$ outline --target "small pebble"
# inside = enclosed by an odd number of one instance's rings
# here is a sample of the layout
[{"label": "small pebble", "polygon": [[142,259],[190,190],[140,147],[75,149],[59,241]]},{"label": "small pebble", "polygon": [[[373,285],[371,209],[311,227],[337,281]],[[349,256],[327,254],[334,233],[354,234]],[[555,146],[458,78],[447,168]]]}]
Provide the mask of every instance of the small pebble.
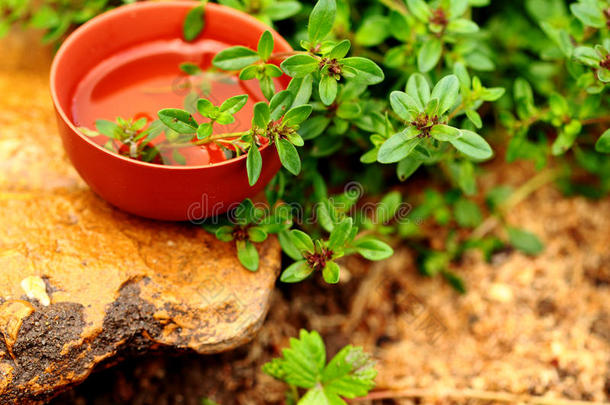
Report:
[{"label": "small pebble", "polygon": [[498,302],[505,303],[512,302],[514,297],[511,289],[508,285],[499,283],[495,283],[490,286],[488,293],[488,297],[493,300]]}]

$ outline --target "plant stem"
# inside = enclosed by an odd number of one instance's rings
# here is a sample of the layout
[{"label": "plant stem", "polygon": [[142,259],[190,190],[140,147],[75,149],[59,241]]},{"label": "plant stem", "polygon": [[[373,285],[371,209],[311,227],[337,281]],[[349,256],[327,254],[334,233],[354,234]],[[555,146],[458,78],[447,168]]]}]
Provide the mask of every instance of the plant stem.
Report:
[{"label": "plant stem", "polygon": [[470,236],[471,239],[479,239],[481,238],[493,230],[500,222],[505,213],[523,201],[533,193],[545,185],[556,180],[560,173],[560,169],[545,169],[532,178],[512,193],[510,197],[499,206],[496,214],[489,217],[474,230]]},{"label": "plant stem", "polygon": [[294,385],[290,384],[290,388],[294,398],[297,402],[300,398],[300,397],[298,393],[297,387]]},{"label": "plant stem", "polygon": [[586,119],[581,121],[582,126],[583,125],[587,125],[601,123],[610,122],[610,116],[603,116],[605,117],[601,117]]},{"label": "plant stem", "polygon": [[219,140],[221,140],[240,137],[249,133],[251,131],[244,131],[242,132],[224,133],[220,134],[212,135],[204,139],[195,142],[185,143],[184,146],[193,145],[202,145]]},{"label": "plant stem", "polygon": [[453,110],[447,117],[447,122],[450,122],[452,118],[453,118],[460,113],[464,106],[464,102],[463,102],[459,104],[458,107]]}]

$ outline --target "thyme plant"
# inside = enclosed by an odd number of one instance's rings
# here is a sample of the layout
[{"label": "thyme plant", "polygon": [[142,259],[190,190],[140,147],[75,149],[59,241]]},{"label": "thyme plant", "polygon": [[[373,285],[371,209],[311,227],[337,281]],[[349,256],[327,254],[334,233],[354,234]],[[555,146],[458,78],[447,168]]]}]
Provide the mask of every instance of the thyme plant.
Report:
[{"label": "thyme plant", "polygon": [[[256,49],[232,47],[217,54],[209,71],[185,62],[180,68],[195,82],[187,104],[194,108],[160,110],[156,121],[134,117],[97,122],[95,130],[82,129],[87,136],[107,136],[106,148],[129,157],[159,164],[169,154],[173,164],[185,163],[175,145],[219,145],[229,157],[246,155],[249,184],[255,184],[264,165],[258,147],[273,143],[284,167],[266,188],[267,210],[235,221],[235,214],[203,224],[221,239],[236,243],[238,256],[247,269],[257,269],[256,245],[270,233],[277,234],[288,259],[281,279],[291,283],[319,273],[327,282],[339,281],[340,256],[357,253],[373,261],[391,256],[393,245],[406,244],[415,250],[422,273],[443,276],[460,292],[467,286],[451,268],[467,250],[478,249],[489,259],[497,251],[510,246],[532,256],[545,248],[537,236],[506,222],[507,211],[537,188],[553,180],[565,193],[600,198],[610,191],[610,143],[608,89],[610,77],[610,2],[606,0],[524,0],[492,3],[488,0],[332,0],[308,1],[280,0],[219,0],[223,4],[244,11],[277,28],[297,51],[281,54],[273,53],[274,43],[270,30],[261,35]],[[18,22],[48,30],[46,40],[60,38],[70,27],[122,2],[85,0],[81,12],[75,12],[68,1],[45,0],[37,10],[28,2],[6,0],[0,4],[3,16],[0,32]],[[240,132],[222,132],[246,102],[246,94],[213,105],[203,79],[207,76],[222,75],[257,81],[266,100],[256,103],[250,128]],[[481,195],[477,178],[491,158],[509,161],[530,160],[540,173],[516,189],[500,184]],[[184,40],[195,41],[204,27],[206,0],[195,4],[184,23]],[[413,192],[400,184],[412,178],[430,184]],[[430,243],[422,227],[437,229],[442,242]],[[276,79],[284,73],[292,78],[286,90],[280,90]],[[364,192],[352,193],[344,185],[358,182]],[[366,213],[360,209],[373,200],[378,209]],[[277,215],[277,207],[298,207],[297,214],[291,208]],[[164,131],[169,142],[159,142],[157,136]],[[195,112],[204,119],[196,123]]]}]

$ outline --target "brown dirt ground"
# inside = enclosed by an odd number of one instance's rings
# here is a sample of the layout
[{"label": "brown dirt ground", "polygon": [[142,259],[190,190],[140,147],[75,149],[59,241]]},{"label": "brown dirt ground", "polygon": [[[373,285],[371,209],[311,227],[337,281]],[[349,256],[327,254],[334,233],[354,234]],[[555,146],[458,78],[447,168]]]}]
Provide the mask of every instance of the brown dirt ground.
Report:
[{"label": "brown dirt ground", "polygon": [[[469,289],[467,295],[460,296],[440,278],[429,279],[418,274],[411,252],[402,248],[390,261],[370,265],[353,258],[343,262],[343,280],[338,286],[330,287],[315,280],[293,286],[279,285],[274,294],[270,312],[264,327],[252,343],[233,352],[205,357],[187,353],[176,356],[160,354],[129,360],[118,366],[95,373],[86,382],[52,401],[52,405],[79,404],[198,404],[205,395],[223,404],[282,404],[284,386],[260,372],[261,365],[279,352],[301,328],[316,329],[325,337],[331,354],[347,343],[363,345],[378,361],[377,391],[408,391],[410,398],[375,401],[379,404],[452,404],[541,403],[526,396],[543,396],[556,399],[546,403],[559,403],[559,399],[610,402],[610,199],[592,201],[581,198],[564,198],[551,186],[545,186],[515,207],[508,215],[510,223],[536,232],[546,243],[546,251],[534,259],[510,250],[496,254],[491,263],[486,263],[478,253],[469,254],[453,270],[463,276]],[[495,164],[482,176],[483,189],[498,183],[521,184],[534,174],[528,166]],[[46,71],[47,66],[25,59],[18,62],[20,69]]]},{"label": "brown dirt ground", "polygon": [[[277,354],[301,328],[316,329],[325,337],[331,355],[348,342],[364,346],[378,361],[377,391],[408,390],[409,398],[373,402],[381,404],[455,404],[538,403],[529,396],[561,399],[594,402],[610,402],[610,199],[592,201],[581,198],[564,198],[553,186],[544,186],[508,214],[509,223],[526,228],[538,234],[546,244],[546,251],[535,259],[511,250],[496,254],[491,263],[486,263],[478,253],[468,254],[454,270],[465,278],[469,292],[460,296],[439,278],[432,279],[420,276],[407,249],[402,249],[388,261],[371,265],[352,258],[342,264],[347,275],[338,286],[328,287],[315,280],[295,286],[280,285],[275,292],[268,319],[254,342],[234,352],[208,357],[185,354],[178,356],[159,355],[128,361],[120,366],[95,374],[84,384],[54,400],[51,405],[81,404],[196,404],[205,395],[223,404],[282,404],[284,386],[260,372],[261,365]],[[525,165],[509,166],[500,163],[489,168],[481,183],[486,186],[502,182],[518,186],[534,174]],[[503,393],[519,395],[498,398]],[[453,393],[454,400],[443,394]]]}]

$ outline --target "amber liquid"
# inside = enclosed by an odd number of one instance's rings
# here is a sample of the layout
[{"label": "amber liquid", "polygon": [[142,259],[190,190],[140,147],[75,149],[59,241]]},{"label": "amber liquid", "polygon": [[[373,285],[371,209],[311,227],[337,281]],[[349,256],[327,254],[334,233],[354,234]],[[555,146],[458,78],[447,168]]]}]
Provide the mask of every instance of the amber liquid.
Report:
[{"label": "amber liquid", "polygon": [[[160,40],[127,49],[99,63],[78,85],[72,102],[72,117],[75,125],[95,129],[95,121],[99,119],[114,120],[119,116],[126,119],[145,117],[157,120],[157,112],[164,108],[186,108],[185,102],[195,105],[196,97],[186,95],[195,91],[217,105],[231,96],[245,94],[249,96],[247,104],[235,116],[235,122],[228,125],[214,125],[214,133],[218,134],[244,131],[250,128],[254,104],[264,99],[255,80],[247,81],[240,81],[235,77],[222,72],[205,73],[198,79],[190,78],[179,69],[180,63],[189,62],[198,65],[204,72],[208,71],[213,57],[229,45],[211,40],[203,40],[193,44],[177,40]],[[222,162],[227,159],[225,152],[218,145],[212,143],[200,146],[194,145],[181,146],[179,150],[187,165],[204,165]],[[176,164],[168,148],[161,152],[163,164]],[[93,138],[96,143],[103,145],[107,140],[104,136]],[[193,114],[198,123],[206,120],[198,114]]]}]

